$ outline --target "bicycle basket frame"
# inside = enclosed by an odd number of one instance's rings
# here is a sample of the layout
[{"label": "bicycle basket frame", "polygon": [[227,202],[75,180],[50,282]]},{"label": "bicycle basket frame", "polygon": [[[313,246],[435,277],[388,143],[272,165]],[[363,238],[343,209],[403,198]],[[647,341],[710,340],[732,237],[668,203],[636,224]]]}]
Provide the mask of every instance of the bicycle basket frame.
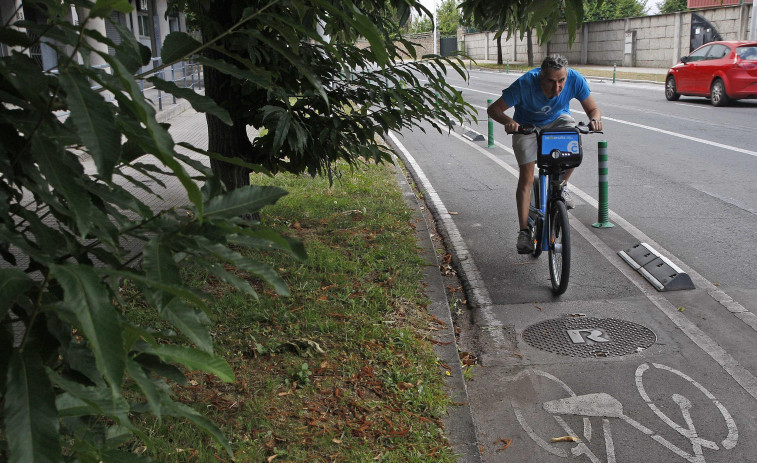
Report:
[{"label": "bicycle basket frame", "polygon": [[583,155],[580,133],[577,128],[567,128],[563,129],[552,129],[541,132],[538,138],[537,166],[541,168],[549,168],[558,167],[561,169],[567,169],[576,167],[580,165],[582,161]]}]

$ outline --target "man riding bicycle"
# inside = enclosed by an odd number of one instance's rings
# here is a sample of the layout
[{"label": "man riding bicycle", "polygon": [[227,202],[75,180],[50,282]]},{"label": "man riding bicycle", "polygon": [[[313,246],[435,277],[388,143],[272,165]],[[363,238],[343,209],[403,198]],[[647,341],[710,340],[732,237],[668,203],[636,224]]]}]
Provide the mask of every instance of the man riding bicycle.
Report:
[{"label": "man riding bicycle", "polygon": [[[589,130],[602,131],[601,113],[591,93],[586,79],[578,72],[568,68],[568,60],[560,55],[553,55],[544,59],[540,67],[527,72],[501,93],[502,97],[488,107],[487,112],[491,118],[504,126],[507,133],[513,133],[512,146],[520,169],[516,197],[518,216],[520,229],[517,242],[517,251],[522,254],[530,253],[533,249],[528,224],[530,193],[534,179],[534,168],[537,156],[538,144],[536,134],[520,134],[516,133],[520,125],[532,125],[547,129],[571,128],[576,126],[576,122],[570,114],[569,103],[574,98],[578,99],[590,120]],[[573,204],[566,187],[564,194],[566,206],[573,209]],[[506,115],[505,111],[514,106],[515,110],[512,118]],[[572,168],[565,172],[563,179],[567,182],[572,172]]]}]

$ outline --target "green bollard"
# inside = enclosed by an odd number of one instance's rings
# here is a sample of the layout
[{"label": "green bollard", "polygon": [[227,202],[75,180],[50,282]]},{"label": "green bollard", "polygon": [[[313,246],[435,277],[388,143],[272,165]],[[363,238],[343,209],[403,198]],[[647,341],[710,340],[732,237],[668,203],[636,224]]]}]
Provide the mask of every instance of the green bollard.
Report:
[{"label": "green bollard", "polygon": [[598,163],[599,189],[598,212],[598,222],[591,225],[596,228],[611,228],[615,225],[609,222],[609,202],[608,198],[609,194],[609,158],[607,150],[607,141],[598,141]]},{"label": "green bollard", "polygon": [[[494,127],[493,120],[489,115],[488,120],[488,148],[495,148],[494,137]],[[494,101],[491,99],[487,99],[487,107],[491,105]]]},{"label": "green bollard", "polygon": [[617,83],[616,82],[616,63],[614,63],[613,68],[613,84]]}]

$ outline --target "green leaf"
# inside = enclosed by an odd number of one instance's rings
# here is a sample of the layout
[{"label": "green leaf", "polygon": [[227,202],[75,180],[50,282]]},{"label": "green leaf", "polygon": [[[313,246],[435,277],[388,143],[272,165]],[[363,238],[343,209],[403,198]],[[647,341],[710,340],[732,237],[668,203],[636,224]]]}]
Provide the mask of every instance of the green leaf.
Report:
[{"label": "green leaf", "polygon": [[228,237],[228,242],[254,249],[271,250],[284,250],[289,252],[300,261],[307,259],[307,252],[302,242],[282,236],[270,229],[242,229],[237,231],[240,235],[233,235]]},{"label": "green leaf", "polygon": [[212,354],[213,350],[212,340],[207,328],[210,322],[205,313],[197,308],[188,305],[183,301],[179,299],[174,299],[162,309],[160,313],[161,317],[173,325],[192,342],[199,347],[202,351]]},{"label": "green leaf", "polygon": [[151,50],[137,41],[132,32],[124,25],[118,22],[111,21],[111,26],[116,28],[122,40],[115,48],[116,52],[115,56],[131,73],[136,73],[141,66],[145,66],[150,63],[151,55]]},{"label": "green leaf", "polygon": [[229,126],[234,125],[228,111],[221,107],[212,99],[198,93],[192,89],[179,87],[175,83],[164,80],[156,76],[146,79],[150,82],[158,89],[166,92],[180,98],[186,99],[197,112],[208,113],[213,115]]},{"label": "green leaf", "polygon": [[206,352],[191,348],[174,345],[162,344],[152,347],[151,351],[156,355],[165,361],[182,364],[191,370],[201,370],[217,376],[224,382],[234,382],[234,376],[233,370],[223,358]]},{"label": "green leaf", "polygon": [[127,369],[129,373],[146,397],[148,405],[152,414],[159,418],[161,417],[161,399],[162,393],[155,383],[153,379],[146,374],[141,365],[132,359],[128,359],[127,362]]},{"label": "green leaf", "polygon": [[267,89],[272,87],[271,77],[269,72],[258,68],[250,69],[241,69],[231,64],[224,61],[211,59],[203,56],[199,56],[195,60],[197,63],[214,68],[222,73],[227,74],[242,80],[246,80],[257,85],[262,88]]},{"label": "green leaf", "polygon": [[60,74],[60,80],[66,92],[66,100],[71,112],[70,116],[75,124],[82,139],[92,155],[98,170],[98,174],[106,181],[110,180],[114,168],[119,159],[121,135],[115,122],[113,106],[92,90],[86,76],[75,67],[69,67]]},{"label": "green leaf", "polygon": [[259,276],[274,287],[278,294],[285,296],[289,296],[290,292],[286,284],[277,272],[267,265],[242,256],[239,252],[233,251],[222,244],[218,243],[214,243],[207,239],[203,238],[198,238],[197,243],[206,251],[213,256],[227,261],[233,264],[239,268]]},{"label": "green leaf", "polygon": [[122,278],[133,281],[133,282],[160,290],[182,298],[196,305],[204,310],[207,309],[205,302],[202,298],[189,289],[185,287],[178,285],[165,284],[154,280],[137,273],[131,271],[117,270],[102,267],[99,271],[111,277]]},{"label": "green leaf", "polygon": [[74,416],[88,416],[105,415],[115,420],[121,425],[133,429],[128,413],[130,409],[128,401],[121,395],[113,396],[109,387],[87,386],[72,380],[65,378],[48,368],[46,377],[56,386],[70,395],[56,404],[67,414]]},{"label": "green leaf", "polygon": [[67,392],[62,394],[61,394],[56,398],[55,403],[60,417],[75,417],[96,415],[100,413],[99,408],[93,406],[81,399]]},{"label": "green leaf", "polygon": [[248,281],[233,274],[218,264],[208,264],[205,268],[208,272],[220,280],[253,297],[257,300],[259,297],[257,293],[251,286]]},{"label": "green leaf", "polygon": [[9,47],[23,47],[25,48],[31,46],[33,42],[29,35],[19,30],[8,27],[0,28],[0,42]]},{"label": "green leaf", "polygon": [[229,456],[233,458],[233,452],[229,443],[219,428],[211,421],[197,411],[186,405],[172,401],[168,403],[164,403],[164,414],[185,418],[189,420],[205,432],[210,435],[220,444],[225,448]]},{"label": "green leaf", "polygon": [[95,356],[98,368],[106,378],[114,395],[120,391],[125,365],[125,354],[118,315],[111,301],[109,293],[102,283],[95,270],[90,267],[68,264],[50,266],[51,275],[58,281],[64,290],[64,300],[60,315],[78,329],[87,340]]},{"label": "green leaf", "polygon": [[278,151],[283,145],[286,139],[289,132],[290,124],[291,120],[290,115],[287,111],[278,111],[278,119],[274,133],[274,141],[272,147],[272,151]]},{"label": "green leaf", "polygon": [[115,10],[125,13],[130,13],[133,9],[128,0],[97,0],[89,12],[89,17],[93,18],[100,17],[107,18],[105,17],[110,17],[112,11]]},{"label": "green leaf", "polygon": [[368,40],[371,46],[371,51],[373,52],[376,62],[380,66],[385,66],[389,61],[389,57],[386,49],[386,45],[379,31],[376,26],[367,15],[362,14],[358,14],[354,19],[348,18],[351,23],[360,34]]},{"label": "green leaf", "polygon": [[[166,246],[158,237],[150,240],[145,246],[143,252],[143,266],[146,278],[163,285],[176,286],[180,286],[182,281],[179,272],[179,268],[174,260],[170,247]],[[161,308],[175,297],[173,294],[160,291],[157,300],[151,302],[159,308]]]},{"label": "green leaf", "polygon": [[205,216],[208,218],[216,218],[214,217],[226,218],[238,216],[245,213],[250,213],[258,211],[267,205],[272,205],[279,199],[288,193],[284,190],[277,187],[261,186],[250,185],[252,186],[239,188],[231,191],[222,196],[217,196],[208,201],[205,207]]},{"label": "green leaf", "polygon": [[175,31],[167,35],[164,40],[160,55],[164,65],[192,57],[190,55],[202,47],[202,44],[184,32]]},{"label": "green leaf", "polygon": [[23,294],[29,289],[34,286],[34,281],[25,274],[22,270],[14,268],[2,268],[0,271],[0,321],[4,320],[8,312],[19,296]]},{"label": "green leaf", "polygon": [[182,372],[178,368],[171,364],[163,362],[156,355],[144,353],[140,353],[134,357],[134,360],[143,368],[154,374],[175,382],[180,385],[186,385],[187,383],[186,379]]},{"label": "green leaf", "polygon": [[77,164],[78,169],[73,169],[66,163],[62,162],[63,157],[68,155],[64,152],[60,151],[54,141],[39,134],[32,138],[32,149],[35,155],[35,159],[39,165],[40,169],[51,186],[63,196],[69,204],[69,213],[74,216],[80,237],[86,236],[93,225],[94,209],[88,193],[82,184],[83,170]]},{"label": "green leaf", "polygon": [[[169,167],[185,188],[189,199],[195,206],[198,217],[201,221],[203,210],[203,198],[200,188],[182,166],[174,157],[174,142],[166,128],[155,120],[155,110],[145,100],[134,78],[122,64],[106,53],[99,55],[109,64],[131,98],[126,98],[120,93],[115,94],[121,110],[126,110],[132,113],[145,128],[151,142],[149,146],[143,145],[144,149],[157,157],[164,164]],[[144,143],[144,137],[140,137],[135,140],[140,143]],[[122,125],[127,129],[130,125]]]},{"label": "green leaf", "polygon": [[181,142],[176,145],[178,145],[198,153],[203,154],[213,159],[225,162],[230,164],[249,169],[253,172],[260,173],[264,173],[265,175],[272,176],[269,170],[258,164],[247,163],[239,158],[223,156],[223,155],[198,148],[186,142]]},{"label": "green leaf", "polygon": [[5,394],[3,398],[4,431],[8,446],[10,463],[63,462],[59,437],[59,424],[54,393],[39,356],[27,349],[23,354],[19,351],[14,351],[11,355],[7,374]]}]

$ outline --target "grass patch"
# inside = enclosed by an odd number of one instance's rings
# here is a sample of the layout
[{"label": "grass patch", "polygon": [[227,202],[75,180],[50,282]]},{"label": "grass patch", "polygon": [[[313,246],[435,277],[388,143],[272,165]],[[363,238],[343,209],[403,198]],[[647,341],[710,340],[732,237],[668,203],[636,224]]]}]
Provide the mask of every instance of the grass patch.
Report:
[{"label": "grass patch", "polygon": [[[656,82],[664,82],[667,75],[663,74],[638,72],[632,71],[627,71],[622,68],[617,68],[615,75],[617,79],[621,79],[640,80]],[[571,63],[570,67],[578,71],[583,75],[587,77],[592,77],[613,78],[613,70],[601,69],[594,68],[589,65],[572,65]],[[511,63],[508,68],[512,72],[522,73],[531,70],[539,65],[530,66],[520,63]],[[499,65],[492,63],[477,63],[477,67],[500,70],[507,70],[507,64]]]},{"label": "grass patch", "polygon": [[[422,273],[425,263],[419,255],[410,210],[405,205],[391,165],[373,166],[343,173],[331,187],[326,179],[281,174],[272,179],[255,175],[252,183],[277,185],[291,192],[276,205],[262,211],[262,221],[282,233],[303,241],[310,257],[301,263],[281,254],[247,253],[277,269],[289,285],[293,296],[284,299],[260,284],[255,288],[262,297],[257,301],[233,290],[196,269],[186,269],[195,286],[215,295],[212,320],[215,346],[235,370],[236,382],[229,385],[203,373],[188,372],[189,386],[174,388],[178,400],[197,408],[219,424],[233,445],[236,462],[294,461],[323,462],[456,462],[440,423],[449,403],[442,381],[442,372],[427,338],[432,336],[435,321],[427,315]],[[164,462],[225,461],[226,455],[211,440],[185,421],[165,418],[161,421],[144,421],[148,437],[132,444],[133,450]],[[130,316],[140,317],[140,305],[134,302]]]}]

